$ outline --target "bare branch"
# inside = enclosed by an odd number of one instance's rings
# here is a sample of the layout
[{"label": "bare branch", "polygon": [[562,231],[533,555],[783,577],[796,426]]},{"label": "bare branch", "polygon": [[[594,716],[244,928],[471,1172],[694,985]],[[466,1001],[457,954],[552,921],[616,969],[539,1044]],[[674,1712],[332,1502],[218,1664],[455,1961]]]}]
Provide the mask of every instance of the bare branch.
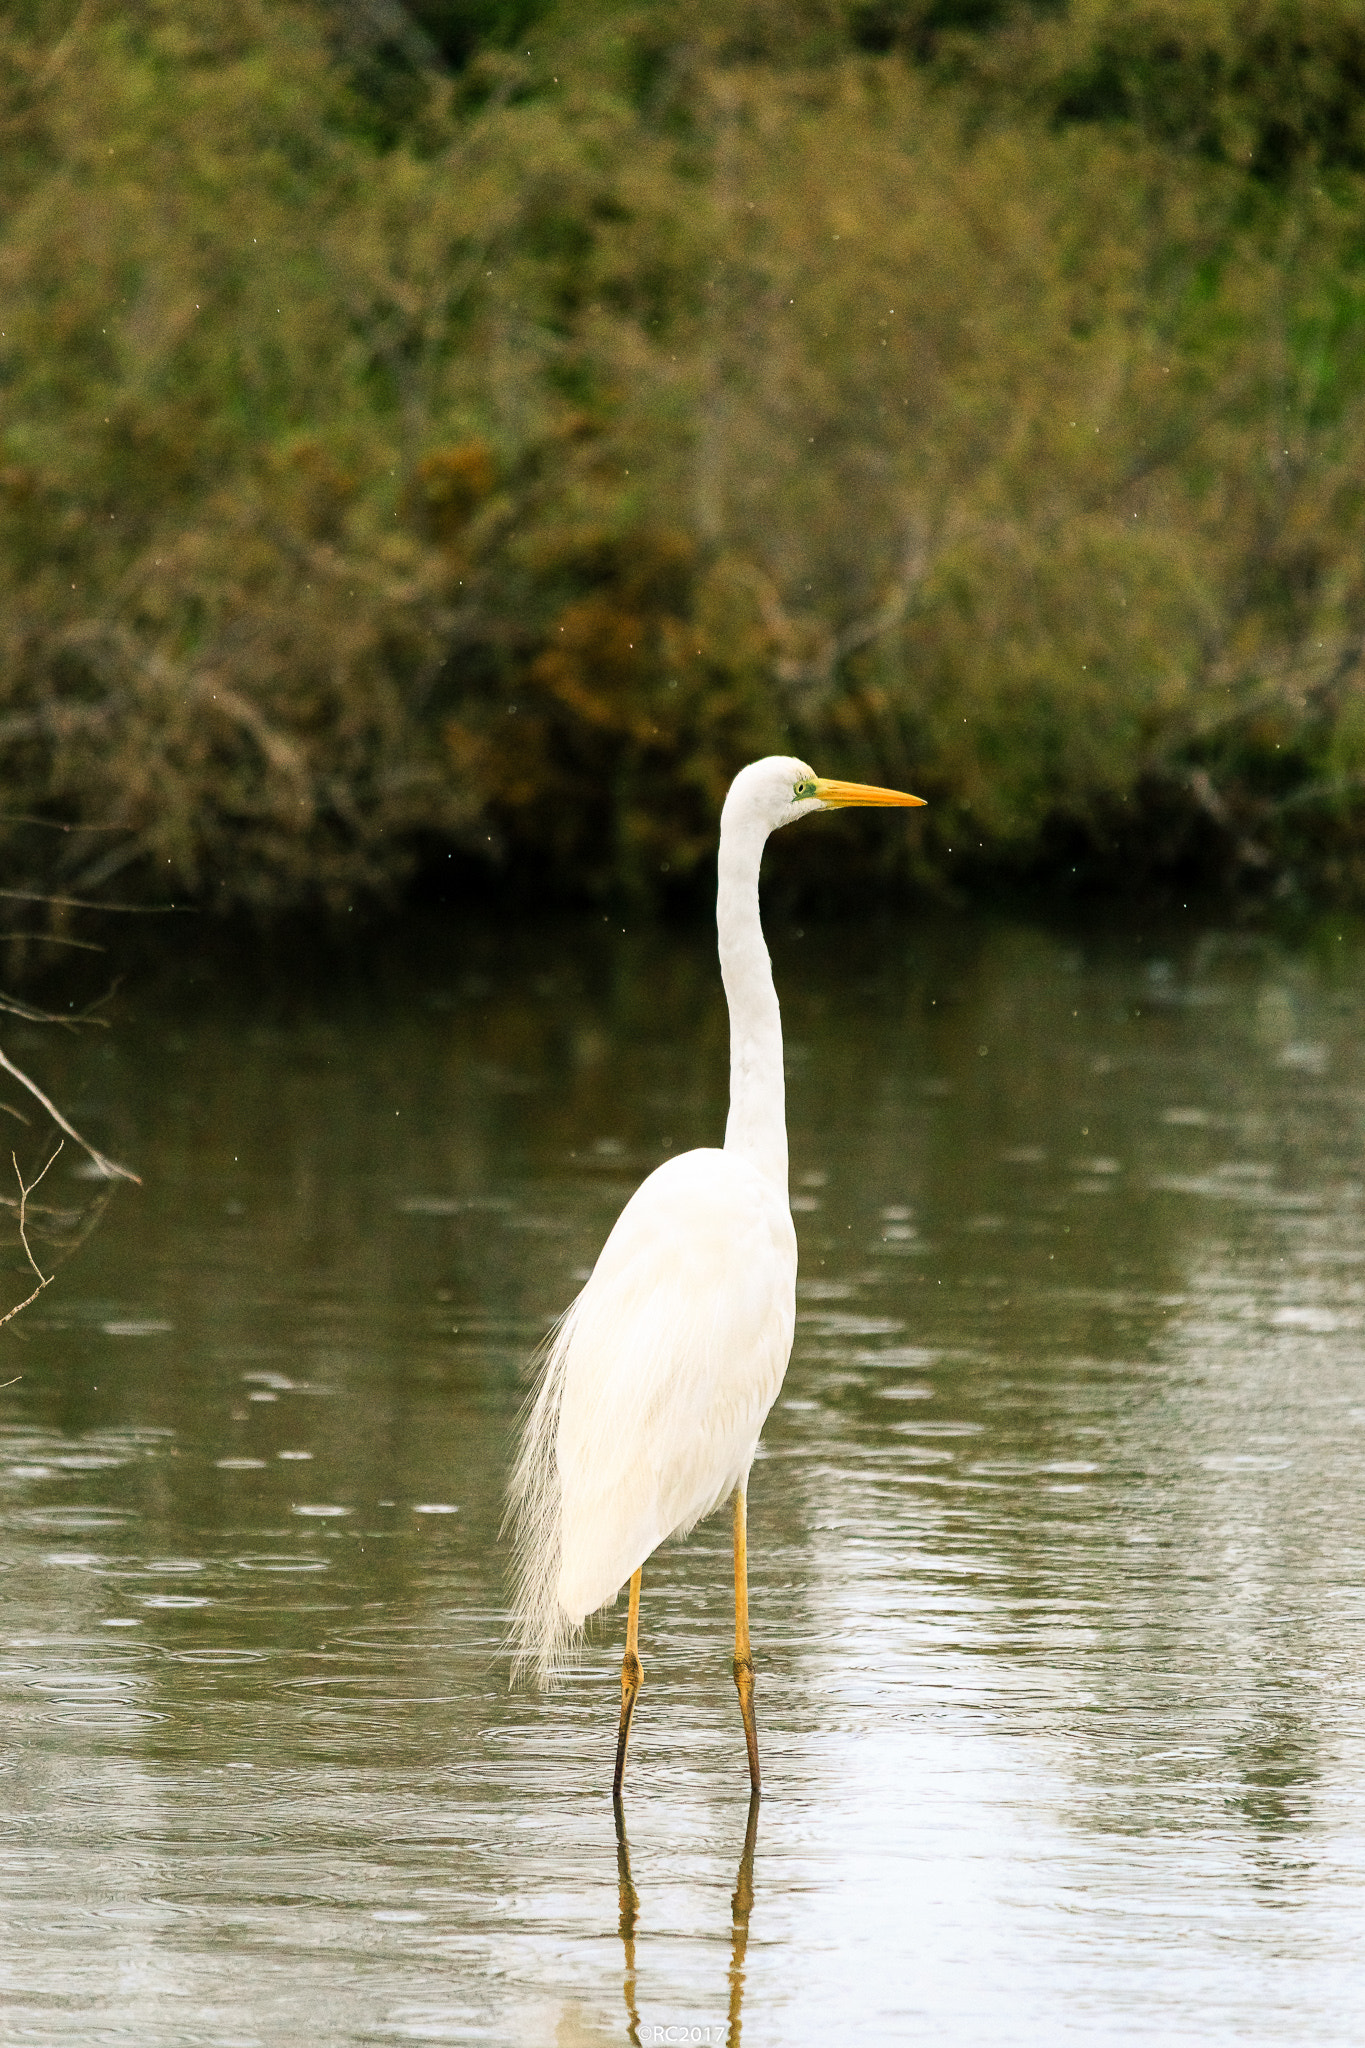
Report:
[{"label": "bare branch", "polygon": [[25,1087],[45,1108],[59,1127],[80,1146],[108,1178],[125,1178],[140,1185],[140,1177],[129,1169],[108,1159],[87,1141],[62,1114],[38,1086],[0,1050],[0,1066]]},{"label": "bare branch", "polygon": [[83,0],[66,29],[48,54],[46,61],[38,71],[37,82],[44,87],[58,76],[83,33],[93,10],[92,0]]},{"label": "bare branch", "polygon": [[81,1012],[65,1015],[35,1008],[9,996],[0,996],[0,1012],[8,1012],[26,1021],[58,1025],[67,1030],[76,1031],[81,1025],[92,1024],[105,1029],[109,1028],[108,1020],[94,1014],[98,1009],[111,1000],[119,985],[117,978],[107,991],[86,1006]]},{"label": "bare branch", "polygon": [[19,1233],[25,1252],[34,1271],[43,1285],[48,1284],[36,1262],[28,1242],[26,1232],[26,1207],[28,1196],[37,1188],[64,1146],[64,1140],[60,1140],[32,1183],[25,1185],[15,1154],[11,1155],[20,1188]]},{"label": "bare branch", "polygon": [[116,823],[82,824],[45,818],[37,815],[0,813],[0,822],[38,826],[64,833],[125,831],[127,827]]},{"label": "bare branch", "polygon": [[[774,663],[774,671],[782,683],[828,688],[839,665],[852,654],[899,629],[928,570],[929,538],[917,520],[911,522],[899,572],[883,602],[872,612],[836,631],[823,626],[818,629],[818,647],[812,656],[793,653],[779,656]],[[789,642],[796,636],[774,592],[766,592],[761,599],[770,631]]]},{"label": "bare branch", "polygon": [[75,1019],[33,1007],[11,996],[0,996],[0,1011],[30,1022],[55,1024],[68,1029],[74,1028]]},{"label": "bare branch", "polygon": [[148,905],[104,902],[94,899],[77,898],[13,889],[0,889],[0,898],[91,910],[117,912],[125,914],[168,914],[184,907],[174,904]]},{"label": "bare branch", "polygon": [[12,929],[0,933],[0,940],[21,939],[44,945],[62,945],[83,950],[102,952],[108,950],[104,945],[48,932],[20,929]]},{"label": "bare branch", "polygon": [[25,1184],[16,1156],[12,1151],[11,1156],[20,1190],[18,1225],[20,1240],[31,1267],[38,1279],[38,1284],[26,1298],[0,1317],[0,1328],[29,1306],[46,1287],[54,1276],[44,1276],[33,1254],[26,1232],[26,1207],[28,1197],[40,1183],[62,1149],[65,1141],[59,1140],[58,1144],[31,1184]]},{"label": "bare branch", "polygon": [[30,1295],[13,1307],[0,1318],[0,1329],[30,1305],[47,1286],[52,1276],[40,1279],[39,1285],[32,1290]]}]

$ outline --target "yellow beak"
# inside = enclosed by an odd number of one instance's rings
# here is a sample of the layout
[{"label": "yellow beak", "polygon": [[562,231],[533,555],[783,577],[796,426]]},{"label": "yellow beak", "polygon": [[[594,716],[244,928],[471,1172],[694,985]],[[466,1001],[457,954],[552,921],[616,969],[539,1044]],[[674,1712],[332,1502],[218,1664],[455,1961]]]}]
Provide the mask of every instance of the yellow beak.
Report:
[{"label": "yellow beak", "polygon": [[816,778],[815,792],[820,801],[828,807],[871,806],[921,807],[927,802],[918,796],[879,787],[822,778]]}]

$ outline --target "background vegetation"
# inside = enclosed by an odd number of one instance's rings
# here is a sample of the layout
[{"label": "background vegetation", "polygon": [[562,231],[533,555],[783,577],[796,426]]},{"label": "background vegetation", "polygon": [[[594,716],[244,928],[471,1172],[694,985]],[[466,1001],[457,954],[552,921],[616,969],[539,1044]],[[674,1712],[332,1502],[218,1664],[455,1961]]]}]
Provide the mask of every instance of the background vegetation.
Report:
[{"label": "background vegetation", "polygon": [[[752,753],[787,746],[832,771],[916,788],[933,808],[884,854],[927,884],[988,873],[1167,874],[1358,896],[1365,888],[1365,16],[1352,0],[421,0],[16,0],[0,21],[0,769],[8,795],[0,851],[15,885],[143,900],[169,895],[262,914],[357,905],[472,860],[514,867],[567,889],[647,898],[699,885],[727,777]],[[813,880],[829,841],[790,849]],[[29,815],[98,830],[40,831]]]}]

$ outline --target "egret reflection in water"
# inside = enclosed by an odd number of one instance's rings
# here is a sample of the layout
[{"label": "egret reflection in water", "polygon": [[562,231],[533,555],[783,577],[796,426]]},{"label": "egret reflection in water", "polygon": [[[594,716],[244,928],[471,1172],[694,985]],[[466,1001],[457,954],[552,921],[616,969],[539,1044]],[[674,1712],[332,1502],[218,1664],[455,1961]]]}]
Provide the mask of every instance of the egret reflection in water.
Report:
[{"label": "egret reflection in water", "polygon": [[[726,2040],[727,2048],[737,2048],[741,2042],[746,1959],[751,1914],[754,1906],[754,1867],[761,1796],[756,1788],[750,1795],[744,1839],[731,1900],[731,1923]],[[624,1961],[623,1990],[629,2040],[639,2048],[642,2026],[638,2004],[637,1935],[640,1918],[640,1899],[633,1880],[623,1800],[618,1792],[613,1799],[617,1846],[619,1901],[619,1929]]]}]

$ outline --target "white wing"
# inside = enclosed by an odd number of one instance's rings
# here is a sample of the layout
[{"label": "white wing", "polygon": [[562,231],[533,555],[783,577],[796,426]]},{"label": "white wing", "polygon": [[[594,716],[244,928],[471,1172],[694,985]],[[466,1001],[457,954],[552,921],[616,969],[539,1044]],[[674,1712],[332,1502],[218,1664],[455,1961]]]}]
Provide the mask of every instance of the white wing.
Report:
[{"label": "white wing", "polygon": [[781,1190],[742,1157],[701,1149],[666,1163],[647,1179],[623,1210],[588,1281],[553,1343],[513,1486],[514,1508],[521,1526],[517,1632],[522,1656],[550,1669],[571,1632],[609,1600],[667,1535],[686,1530],[723,1500],[747,1473],[762,1424],[782,1382],[793,1336],[797,1242]]}]

